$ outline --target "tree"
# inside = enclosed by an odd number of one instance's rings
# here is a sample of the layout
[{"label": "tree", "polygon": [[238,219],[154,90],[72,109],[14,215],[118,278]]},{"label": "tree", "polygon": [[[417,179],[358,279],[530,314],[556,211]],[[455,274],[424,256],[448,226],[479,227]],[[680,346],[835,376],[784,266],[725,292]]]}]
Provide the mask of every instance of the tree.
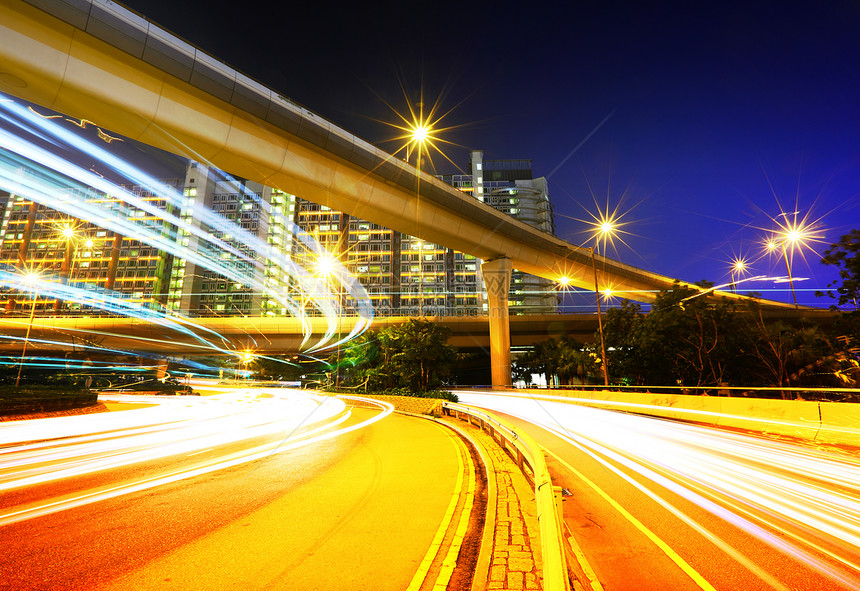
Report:
[{"label": "tree", "polygon": [[283,355],[281,356],[256,356],[248,368],[260,378],[266,380],[298,380],[300,377],[308,372],[307,368],[300,367],[296,356]]},{"label": "tree", "polygon": [[[640,305],[624,299],[620,307],[607,309],[603,328],[606,351],[610,373],[610,379],[637,384],[645,384],[643,363],[646,363],[644,352],[639,349],[638,340],[644,320]],[[595,335],[595,341],[599,340],[599,335]]]},{"label": "tree", "polygon": [[588,380],[588,376],[596,374],[599,366],[598,362],[599,356],[590,348],[567,337],[562,337],[557,350],[556,369],[560,384],[571,385],[576,378],[580,383],[584,383]]},{"label": "tree", "polygon": [[532,349],[520,355],[515,361],[513,371],[515,377],[530,384],[532,375],[543,375],[547,385],[554,385],[554,377],[556,373],[558,354],[558,342],[551,338],[546,341],[540,342],[533,345]]},{"label": "tree", "polygon": [[392,334],[387,344],[393,351],[388,358],[393,370],[397,373],[401,387],[405,387],[417,392],[423,392],[440,386],[444,379],[451,376],[458,357],[457,348],[446,343],[451,333],[450,329],[428,320],[410,319],[406,323],[388,329]]},{"label": "tree", "polygon": [[[850,303],[854,306],[855,311],[860,310],[860,230],[855,229],[848,234],[842,236],[839,242],[830,246],[824,253],[821,263],[828,265],[833,265],[839,267],[839,277],[841,281],[835,280],[828,285],[828,287],[835,287],[838,295],[838,305],[843,306]],[[831,297],[837,297],[832,290],[825,292],[815,292],[819,296],[827,295]]]},{"label": "tree", "polygon": [[589,376],[597,373],[599,358],[590,347],[565,336],[558,341],[552,338],[535,344],[532,349],[522,354],[516,359],[513,369],[514,378],[530,383],[533,374],[544,375],[547,385],[554,385],[556,377],[560,385],[571,385],[577,379],[582,383],[586,382]]},{"label": "tree", "polygon": [[406,323],[367,333],[349,343],[349,347],[342,352],[340,363],[343,373],[343,384],[354,386],[365,385],[370,390],[383,390],[403,388],[419,393],[437,388],[452,375],[459,356],[456,347],[446,344],[451,332],[448,328],[427,320],[409,319]]}]

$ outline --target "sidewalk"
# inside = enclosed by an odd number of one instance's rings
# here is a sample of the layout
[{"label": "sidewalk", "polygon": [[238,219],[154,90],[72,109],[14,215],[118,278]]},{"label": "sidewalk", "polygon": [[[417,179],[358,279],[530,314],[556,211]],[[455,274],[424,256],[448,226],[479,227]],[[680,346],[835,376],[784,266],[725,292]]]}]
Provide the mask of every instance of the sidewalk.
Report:
[{"label": "sidewalk", "polygon": [[509,591],[540,590],[542,577],[539,533],[534,492],[527,480],[510,456],[486,433],[465,421],[445,417],[438,420],[453,427],[465,435],[475,444],[487,467],[488,492],[486,517],[488,533],[485,537],[482,555],[486,558],[483,564],[479,561],[473,580],[471,591],[496,590]]}]

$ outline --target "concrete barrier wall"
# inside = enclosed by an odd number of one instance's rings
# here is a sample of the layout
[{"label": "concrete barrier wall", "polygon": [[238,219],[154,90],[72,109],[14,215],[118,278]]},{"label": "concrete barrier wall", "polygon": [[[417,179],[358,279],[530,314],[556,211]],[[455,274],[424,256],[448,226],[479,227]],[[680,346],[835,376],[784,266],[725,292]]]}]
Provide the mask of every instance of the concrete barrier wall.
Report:
[{"label": "concrete barrier wall", "polygon": [[790,436],[812,440],[816,438],[820,425],[820,414],[817,402],[735,398],[721,398],[720,402],[721,412],[717,419],[716,425]]},{"label": "concrete barrier wall", "polygon": [[591,391],[575,391],[527,390],[530,396],[558,396],[569,399],[574,403],[613,410],[772,434],[789,436],[804,439],[860,447],[860,404],[743,398],[672,394],[659,394],[632,392],[618,392],[609,390]]},{"label": "concrete barrier wall", "polygon": [[397,411],[407,412],[417,414],[440,415],[442,414],[443,399],[438,399],[424,398],[405,396],[372,395],[357,392],[356,396],[378,400],[392,404]]},{"label": "concrete barrier wall", "polygon": [[842,443],[850,445],[860,446],[860,404],[854,404],[827,402],[820,402],[819,406],[821,415],[821,426],[816,440],[829,443]]}]

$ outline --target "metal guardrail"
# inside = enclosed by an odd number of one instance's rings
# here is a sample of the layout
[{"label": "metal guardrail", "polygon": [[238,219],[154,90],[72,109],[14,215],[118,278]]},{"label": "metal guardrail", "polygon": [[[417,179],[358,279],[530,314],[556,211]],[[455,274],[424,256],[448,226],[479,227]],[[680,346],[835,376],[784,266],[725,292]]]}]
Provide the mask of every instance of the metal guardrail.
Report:
[{"label": "metal guardrail", "polygon": [[[553,487],[542,449],[531,437],[489,413],[456,403],[445,402],[443,406],[446,412],[460,418],[461,414],[466,415],[468,421],[473,424],[473,419],[477,419],[477,425],[495,439],[497,435],[501,446],[514,456],[517,465],[534,486],[543,562],[543,590],[548,591],[570,591],[570,583],[568,573],[566,555],[562,532],[560,493],[560,487]],[[526,470],[526,466],[531,469],[531,474]]]}]

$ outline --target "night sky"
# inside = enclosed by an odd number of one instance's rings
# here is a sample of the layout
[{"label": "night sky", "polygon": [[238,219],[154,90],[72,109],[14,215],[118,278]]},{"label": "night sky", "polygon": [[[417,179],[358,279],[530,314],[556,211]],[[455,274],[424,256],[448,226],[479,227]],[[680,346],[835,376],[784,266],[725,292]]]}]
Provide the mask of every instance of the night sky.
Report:
[{"label": "night sky", "polygon": [[[535,176],[548,176],[559,237],[580,245],[588,239],[586,220],[606,207],[624,214],[623,241],[606,254],[630,264],[688,281],[728,282],[732,259],[743,256],[752,262],[752,274],[786,275],[784,261],[764,254],[763,240],[779,221],[806,218],[820,226],[822,241],[793,264],[799,303],[827,307],[833,300],[812,295],[835,277],[835,270],[819,264],[821,251],[860,224],[860,2],[629,3],[609,2],[531,3],[354,3],[246,1],[227,11],[206,0],[127,0],[130,8],[351,132],[389,151],[397,150],[396,130],[381,123],[399,121],[391,107],[402,113],[422,99],[426,109],[437,102],[445,131],[443,150],[464,170],[469,149],[484,149],[486,158],[533,158]],[[746,286],[772,299],[791,300],[785,286],[766,281]],[[455,166],[434,154],[437,172],[457,172]]]}]

